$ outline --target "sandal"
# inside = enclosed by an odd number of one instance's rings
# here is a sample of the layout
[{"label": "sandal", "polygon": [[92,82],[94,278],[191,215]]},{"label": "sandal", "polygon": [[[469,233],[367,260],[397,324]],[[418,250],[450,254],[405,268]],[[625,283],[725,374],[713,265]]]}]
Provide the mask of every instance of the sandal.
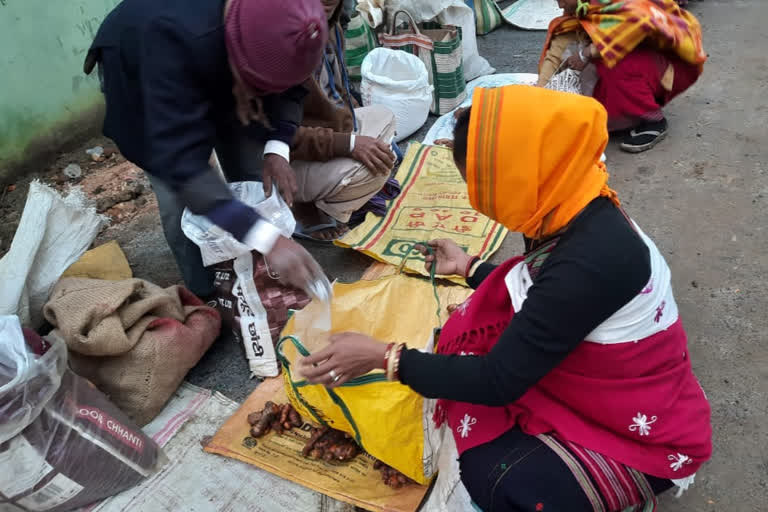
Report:
[{"label": "sandal", "polygon": [[[326,239],[317,237],[312,235],[325,230],[339,228],[338,223],[336,219],[330,218],[329,222],[317,224],[312,226],[304,226],[301,222],[297,220],[296,227],[293,236],[297,238],[323,244],[332,245],[334,241],[334,238]],[[337,239],[347,232],[335,237]]]}]

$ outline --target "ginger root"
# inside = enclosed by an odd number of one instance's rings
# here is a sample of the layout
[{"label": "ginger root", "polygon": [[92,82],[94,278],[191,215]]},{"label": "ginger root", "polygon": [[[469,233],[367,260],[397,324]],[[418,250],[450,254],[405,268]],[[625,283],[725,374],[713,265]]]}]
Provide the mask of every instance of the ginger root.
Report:
[{"label": "ginger root", "polygon": [[355,441],[347,434],[338,430],[332,429],[326,426],[312,430],[312,434],[309,440],[303,449],[302,454],[306,457],[318,460],[322,459],[327,462],[336,461],[342,462],[351,460],[360,452],[359,448]]},{"label": "ginger root", "polygon": [[[318,428],[312,427],[310,438],[302,450],[302,455],[315,460],[334,461],[342,462],[352,460],[361,450],[349,434],[324,426]],[[250,434],[254,437],[261,437],[272,431],[279,435],[292,429],[302,427],[304,423],[301,417],[291,404],[276,404],[269,401],[264,404],[263,410],[254,412],[248,415],[247,420],[251,427]]]},{"label": "ginger root", "polygon": [[373,465],[374,469],[380,471],[382,475],[382,481],[388,486],[395,489],[399,489],[408,484],[415,483],[414,481],[398,471],[379,460],[376,460]]},{"label": "ginger root", "polygon": [[273,431],[279,435],[286,431],[303,424],[301,417],[290,404],[278,405],[269,401],[266,402],[263,410],[254,412],[248,415],[247,420],[252,427],[250,432],[253,437],[262,437],[270,431]]}]

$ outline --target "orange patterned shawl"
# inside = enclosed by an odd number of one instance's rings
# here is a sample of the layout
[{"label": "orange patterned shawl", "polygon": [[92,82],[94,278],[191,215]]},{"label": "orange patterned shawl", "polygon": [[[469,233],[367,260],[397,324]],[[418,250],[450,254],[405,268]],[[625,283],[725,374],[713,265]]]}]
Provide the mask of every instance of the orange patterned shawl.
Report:
[{"label": "orange patterned shawl", "polygon": [[585,16],[561,16],[551,21],[540,64],[549,48],[552,37],[565,33],[581,29],[585,30],[596,47],[606,65],[611,68],[643,42],[647,42],[657,49],[674,51],[683,61],[696,65],[701,65],[706,61],[707,55],[703,49],[700,23],[691,13],[681,8],[675,0],[592,0],[588,12]]}]

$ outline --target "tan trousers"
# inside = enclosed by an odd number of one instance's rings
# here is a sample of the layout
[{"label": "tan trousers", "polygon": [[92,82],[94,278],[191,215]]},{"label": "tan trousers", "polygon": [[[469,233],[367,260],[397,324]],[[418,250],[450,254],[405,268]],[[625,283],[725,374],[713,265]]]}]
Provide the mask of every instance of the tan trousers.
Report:
[{"label": "tan trousers", "polygon": [[[317,208],[340,222],[348,222],[352,213],[360,208],[373,196],[380,191],[388,179],[389,175],[378,176],[369,171],[363,164],[351,158],[337,158],[326,162],[293,161],[292,166],[296,174],[298,191],[294,201],[304,203],[314,203]],[[395,133],[395,120],[393,115],[388,109],[378,106],[372,106],[355,109],[358,128],[356,135],[373,137],[389,145]]]}]

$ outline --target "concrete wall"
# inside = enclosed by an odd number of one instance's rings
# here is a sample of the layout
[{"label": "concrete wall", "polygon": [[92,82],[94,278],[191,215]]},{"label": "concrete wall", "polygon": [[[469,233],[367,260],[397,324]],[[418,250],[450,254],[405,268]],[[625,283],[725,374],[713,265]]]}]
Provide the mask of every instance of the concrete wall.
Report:
[{"label": "concrete wall", "polygon": [[95,73],[88,77],[82,73],[83,60],[102,19],[120,0],[0,0],[0,123],[0,182],[26,170],[34,170],[54,154],[79,139],[97,132],[102,119],[103,103]]}]

